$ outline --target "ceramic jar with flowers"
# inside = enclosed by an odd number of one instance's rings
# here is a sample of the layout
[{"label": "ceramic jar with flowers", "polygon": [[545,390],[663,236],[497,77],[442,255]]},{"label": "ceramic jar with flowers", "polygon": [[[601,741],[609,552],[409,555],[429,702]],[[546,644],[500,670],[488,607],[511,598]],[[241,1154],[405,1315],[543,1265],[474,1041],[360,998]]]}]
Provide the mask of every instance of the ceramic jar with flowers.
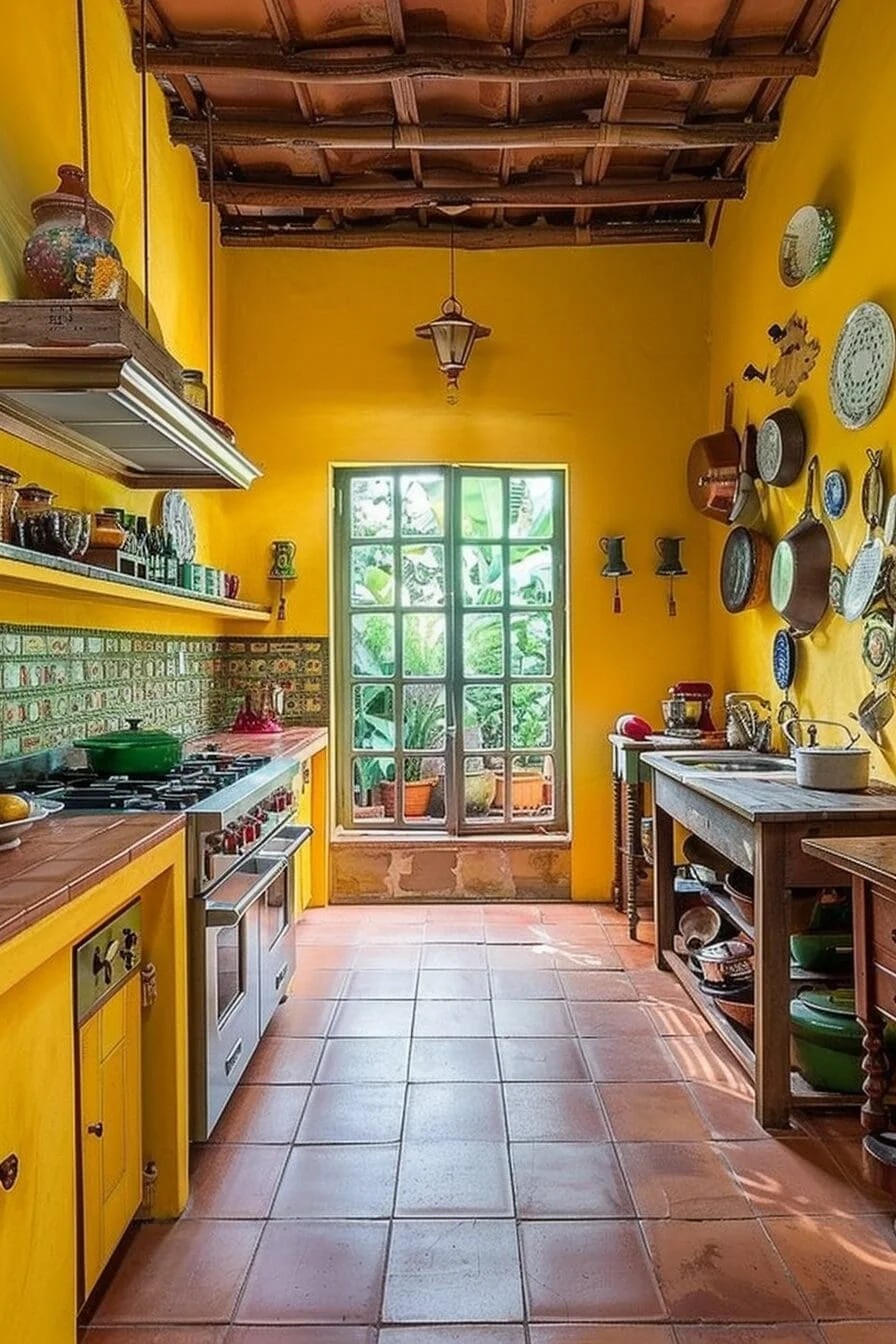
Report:
[{"label": "ceramic jar with flowers", "polygon": [[47,299],[99,299],[125,301],[127,277],[119,252],[110,238],[115,216],[88,193],[82,168],[62,164],[59,169],[59,186],[53,191],[34,199],[31,208],[36,227],[25,244],[23,262],[31,297]]}]

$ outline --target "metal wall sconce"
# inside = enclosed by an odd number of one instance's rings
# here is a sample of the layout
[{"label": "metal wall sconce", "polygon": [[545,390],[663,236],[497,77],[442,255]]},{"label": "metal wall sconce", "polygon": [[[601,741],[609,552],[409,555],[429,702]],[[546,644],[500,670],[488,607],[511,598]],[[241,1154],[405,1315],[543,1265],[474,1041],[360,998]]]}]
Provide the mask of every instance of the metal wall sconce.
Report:
[{"label": "metal wall sconce", "polygon": [[660,559],[655,571],[656,576],[669,579],[669,589],[667,603],[668,616],[673,617],[678,613],[674,593],[674,579],[688,575],[681,558],[681,548],[684,537],[663,536],[655,539],[655,547]]},{"label": "metal wall sconce", "polygon": [[279,584],[279,598],[276,616],[277,621],[284,621],[286,613],[285,583],[297,579],[295,560],[297,549],[296,543],[290,540],[276,540],[271,543],[272,561],[268,579]]},{"label": "metal wall sconce", "polygon": [[624,536],[605,537],[599,538],[599,546],[606,557],[606,561],[601,571],[601,577],[612,578],[614,582],[613,613],[618,614],[622,612],[622,601],[619,585],[619,578],[632,575],[631,570],[625,562],[623,548],[625,540]]}]

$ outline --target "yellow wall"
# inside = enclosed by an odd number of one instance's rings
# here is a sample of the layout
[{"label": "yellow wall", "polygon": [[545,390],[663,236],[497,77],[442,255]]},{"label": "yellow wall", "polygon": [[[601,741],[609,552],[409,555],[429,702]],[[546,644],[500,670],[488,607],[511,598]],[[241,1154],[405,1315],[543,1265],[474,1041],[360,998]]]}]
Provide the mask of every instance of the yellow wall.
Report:
[{"label": "yellow wall", "polygon": [[[432,348],[412,335],[415,324],[437,314],[448,268],[444,252],[423,250],[314,254],[283,250],[227,250],[223,356],[227,369],[225,414],[241,427],[243,446],[267,473],[249,496],[227,499],[232,565],[246,576],[246,596],[259,601],[270,594],[265,580],[272,537],[296,538],[300,579],[290,587],[287,632],[323,635],[328,629],[328,476],[330,463],[411,461],[568,463],[570,470],[570,577],[575,895],[605,896],[610,870],[607,731],[620,710],[633,709],[658,719],[658,702],[671,679],[706,675],[704,529],[686,501],[681,450],[700,431],[704,417],[708,254],[703,248],[620,249],[573,252],[462,254],[458,261],[459,293],[469,313],[492,326],[495,335],[475,348],[457,407],[447,407]],[[662,533],[683,533],[690,576],[679,585],[679,617],[666,618],[664,584],[654,576],[653,538]],[[624,581],[625,615],[611,615],[612,584],[599,578],[598,536],[615,532],[628,534],[628,560],[637,577]]]},{"label": "yellow wall", "polygon": [[[11,4],[3,6],[3,41],[0,45],[0,300],[23,295],[22,247],[32,227],[31,198],[55,188],[59,163],[81,161],[73,0],[40,0],[40,4]],[[197,196],[195,170],[188,150],[170,146],[163,96],[154,81],[150,85],[150,291],[154,333],[184,365],[207,369],[207,215]],[[130,33],[120,0],[85,0],[92,194],[115,213],[114,238],[130,275],[129,302],[143,320],[143,250],[140,137],[140,84],[132,62]],[[36,480],[56,490],[62,506],[96,509],[114,503],[142,514],[152,506],[151,492],[128,492],[111,480],[95,475],[0,432],[0,462],[21,471],[22,481]],[[129,613],[119,604],[92,604],[82,611],[59,599],[32,600],[4,593],[3,619],[120,628],[146,629],[146,612]],[[217,528],[221,496],[194,493],[190,497],[196,512],[203,560],[218,562]],[[203,633],[215,627],[206,617],[165,617],[165,630]]]},{"label": "yellow wall", "polygon": [[[772,347],[765,334],[771,322],[783,322],[794,310],[806,316],[823,349],[815,369],[792,402],[805,421],[810,453],[818,453],[822,470],[846,469],[852,486],[846,517],[829,525],[836,563],[844,566],[866,535],[860,499],[867,447],[885,448],[884,467],[889,489],[896,489],[896,475],[890,444],[896,431],[896,395],[890,397],[880,417],[859,433],[843,428],[830,407],[826,382],[837,334],[847,313],[862,300],[877,300],[896,318],[896,258],[892,238],[896,191],[896,107],[892,95],[896,53],[896,7],[887,0],[842,0],[825,41],[820,75],[797,84],[788,97],[780,142],[755,154],[745,202],[727,204],[712,261],[712,318],[710,420],[717,419],[723,384],[736,380],[738,414],[759,422],[771,409],[788,404],[760,385],[740,382],[740,372],[749,360],[763,366]],[[860,657],[861,621],[850,625],[830,611],[813,636],[800,642],[796,699],[803,713],[843,720],[871,686]],[[770,645],[780,622],[770,605],[729,618],[716,597],[718,560],[725,529],[712,524],[712,638],[719,655],[719,671],[728,688],[763,692],[777,704],[781,697],[770,672]],[[836,214],[838,234],[834,254],[823,273],[790,291],[777,278],[777,248],[783,228],[796,207],[811,202],[827,205]],[[768,491],[765,529],[776,540],[794,523],[805,502],[805,472],[790,489]],[[892,774],[893,747],[882,753],[872,746],[872,771]]]}]

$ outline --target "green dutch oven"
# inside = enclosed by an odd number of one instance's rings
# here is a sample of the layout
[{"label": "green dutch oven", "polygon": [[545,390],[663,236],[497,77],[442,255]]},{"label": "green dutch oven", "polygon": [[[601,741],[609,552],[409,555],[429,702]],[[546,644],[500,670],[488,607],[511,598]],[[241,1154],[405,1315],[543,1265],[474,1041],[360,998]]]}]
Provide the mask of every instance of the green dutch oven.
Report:
[{"label": "green dutch oven", "polygon": [[128,730],[103,734],[76,741],[73,745],[85,749],[91,768],[100,776],[123,775],[163,776],[182,760],[182,740],[162,730],[139,731],[140,719],[128,719]]},{"label": "green dutch oven", "polygon": [[[850,988],[830,991],[807,989],[791,1001],[790,1010],[792,1056],[797,1069],[811,1085],[819,1090],[858,1095],[862,1090],[863,1029],[855,1017],[855,994]],[[887,1053],[896,1059],[896,1028],[886,1027],[885,1034]]]}]

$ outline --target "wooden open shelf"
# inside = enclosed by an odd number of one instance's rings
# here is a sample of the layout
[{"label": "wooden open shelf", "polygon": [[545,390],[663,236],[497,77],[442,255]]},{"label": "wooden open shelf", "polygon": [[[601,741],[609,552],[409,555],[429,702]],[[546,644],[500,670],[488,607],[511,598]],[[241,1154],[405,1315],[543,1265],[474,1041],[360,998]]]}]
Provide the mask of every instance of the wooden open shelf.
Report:
[{"label": "wooden open shelf", "polygon": [[30,591],[36,593],[61,594],[80,599],[124,602],[133,605],[192,612],[225,620],[262,623],[270,621],[273,615],[270,608],[237,600],[207,596],[142,579],[124,577],[114,573],[67,559],[47,556],[28,550],[0,543],[0,588]]}]

